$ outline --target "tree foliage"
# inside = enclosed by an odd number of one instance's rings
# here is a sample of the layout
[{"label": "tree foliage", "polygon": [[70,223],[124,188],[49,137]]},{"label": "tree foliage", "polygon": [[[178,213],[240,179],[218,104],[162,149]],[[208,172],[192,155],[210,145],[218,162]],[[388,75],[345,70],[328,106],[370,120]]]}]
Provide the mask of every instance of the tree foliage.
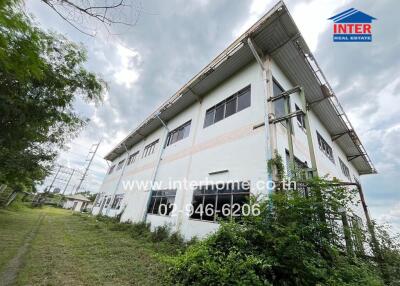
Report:
[{"label": "tree foliage", "polygon": [[[222,221],[218,231],[199,243],[191,247],[181,255],[170,259],[170,283],[177,285],[384,285],[384,274],[376,261],[365,255],[351,255],[346,249],[344,234],[346,229],[336,227],[330,220],[320,220],[319,212],[322,208],[326,215],[345,211],[344,207],[355,201],[352,192],[345,188],[329,186],[325,180],[315,179],[307,183],[309,187],[306,194],[301,190],[291,190],[276,192],[270,195],[269,200],[261,200],[261,215],[244,217],[238,221]],[[388,245],[387,252],[391,254],[390,269],[391,273],[399,272],[400,265],[392,262],[400,257],[393,244]]]},{"label": "tree foliage", "polygon": [[69,41],[61,35],[44,31],[37,27],[28,16],[23,13],[19,6],[19,1],[0,1],[0,155],[0,182],[12,185],[18,182],[27,185],[32,185],[35,181],[43,179],[58,150],[85,125],[86,120],[80,117],[73,108],[74,100],[78,96],[87,101],[100,102],[105,86],[102,81],[94,74],[87,71],[84,66],[86,55],[83,48]]}]

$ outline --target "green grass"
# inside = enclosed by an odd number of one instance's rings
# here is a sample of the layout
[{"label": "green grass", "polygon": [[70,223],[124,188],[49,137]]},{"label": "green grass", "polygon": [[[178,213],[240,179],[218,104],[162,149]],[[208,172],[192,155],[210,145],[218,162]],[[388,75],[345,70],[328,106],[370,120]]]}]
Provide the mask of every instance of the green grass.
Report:
[{"label": "green grass", "polygon": [[167,268],[161,261],[161,257],[165,257],[176,252],[177,247],[167,242],[154,242],[140,237],[133,238],[131,234],[123,228],[113,227],[112,223],[105,221],[98,221],[94,218],[82,215],[75,215],[66,210],[46,207],[42,209],[26,209],[15,211],[0,211],[0,272],[9,259],[13,257],[27,234],[38,220],[39,216],[43,216],[43,219],[27,253],[24,258],[24,262],[19,272],[17,285],[162,285]]}]

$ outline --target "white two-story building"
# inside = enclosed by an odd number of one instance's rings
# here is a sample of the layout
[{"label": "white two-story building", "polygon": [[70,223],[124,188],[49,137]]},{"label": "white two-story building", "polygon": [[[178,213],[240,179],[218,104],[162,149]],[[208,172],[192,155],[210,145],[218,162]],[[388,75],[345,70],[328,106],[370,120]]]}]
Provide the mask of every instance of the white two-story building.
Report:
[{"label": "white two-story building", "polygon": [[[95,202],[93,213],[114,216],[120,213],[122,221],[148,221],[153,227],[167,224],[174,230],[179,231],[187,238],[206,235],[218,227],[218,217],[229,215],[229,211],[222,214],[222,206],[243,205],[250,193],[268,193],[268,186],[259,183],[274,179],[275,174],[268,171],[267,162],[279,152],[288,171],[294,165],[305,167],[314,175],[334,177],[347,182],[354,182],[362,175],[376,172],[358,137],[283,2],[280,2],[186,84],[133,131],[104,158],[112,163]],[[192,186],[184,185],[171,187],[170,182],[202,182]],[[209,206],[208,213],[192,212],[200,205]],[[141,187],[133,182],[144,182],[149,185]],[[243,182],[251,187],[235,184],[229,182]],[[150,184],[161,181],[163,186]]]}]

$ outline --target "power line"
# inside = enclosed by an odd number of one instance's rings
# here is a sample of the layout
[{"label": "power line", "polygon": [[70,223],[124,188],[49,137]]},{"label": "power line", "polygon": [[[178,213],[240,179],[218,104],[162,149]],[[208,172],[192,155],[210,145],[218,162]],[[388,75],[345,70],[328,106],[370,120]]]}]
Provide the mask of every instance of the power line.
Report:
[{"label": "power line", "polygon": [[87,164],[85,170],[77,187],[75,193],[77,193],[81,187],[83,182],[87,176],[87,174],[88,172],[94,157],[95,157],[96,153],[101,142],[101,140],[100,139],[99,143],[95,144],[92,145],[88,154],[85,161]]}]

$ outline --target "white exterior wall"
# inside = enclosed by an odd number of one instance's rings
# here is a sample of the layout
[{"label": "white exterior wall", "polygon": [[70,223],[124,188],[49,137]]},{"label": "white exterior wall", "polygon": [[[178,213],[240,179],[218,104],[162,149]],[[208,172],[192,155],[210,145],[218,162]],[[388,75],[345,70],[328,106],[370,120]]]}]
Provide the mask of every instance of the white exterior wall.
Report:
[{"label": "white exterior wall", "polygon": [[[252,128],[264,122],[264,88],[261,70],[258,64],[254,61],[217,87],[204,97],[202,101],[192,105],[167,123],[168,129],[172,130],[192,119],[189,136],[165,148],[155,181],[161,181],[166,183],[170,180],[204,181],[204,179],[226,181],[251,181],[253,193],[256,189],[254,185],[257,181],[267,180],[267,167],[265,149],[265,126]],[[342,173],[338,157],[339,155],[349,168],[352,177],[358,178],[358,173],[337,145],[331,141],[331,137],[316,116],[310,111],[310,122],[319,174],[338,178],[344,181],[348,180]],[[186,205],[191,203],[193,190],[178,188],[175,201],[178,212],[175,217],[147,214],[147,220],[154,227],[165,224],[169,224],[173,230],[178,230],[187,238],[194,236],[202,237],[218,228],[218,223],[200,221],[191,219],[183,211]],[[159,153],[165,141],[166,133],[165,128],[161,128],[137,144],[129,150],[129,154],[140,151],[139,155],[133,164],[126,166],[122,180],[150,181],[154,173]],[[116,188],[121,171],[115,171],[111,174],[106,176],[99,192],[108,195],[125,193],[125,196],[120,210],[111,210],[108,215],[113,216],[126,207],[120,220],[136,222],[142,221],[145,215],[149,193],[136,190],[124,191],[122,183]],[[251,106],[205,128],[203,126],[206,110],[245,87],[251,84]],[[294,134],[294,152],[295,156],[311,165],[306,134],[297,124],[296,118],[293,118]],[[288,149],[286,130],[281,124],[277,124],[277,146],[282,158],[286,157],[285,149]],[[318,147],[316,129],[332,147],[336,163],[332,163]],[[273,63],[272,70],[274,78],[281,84],[284,89],[289,89],[293,86],[278,67]],[[159,138],[155,152],[146,158],[142,158],[144,146]],[[301,107],[299,94],[291,95],[292,112],[296,104]],[[228,172],[216,175],[209,175],[209,172],[228,170]],[[128,155],[124,154],[112,162],[116,164]],[[98,214],[100,206],[93,206],[93,214]],[[101,213],[105,214],[105,207]]]},{"label": "white exterior wall", "polygon": [[[68,209],[72,209],[74,211],[81,211],[81,208],[83,204],[83,201],[75,200],[68,200],[63,204],[63,208]],[[73,209],[75,201],[76,203],[77,201],[77,205]]]}]

